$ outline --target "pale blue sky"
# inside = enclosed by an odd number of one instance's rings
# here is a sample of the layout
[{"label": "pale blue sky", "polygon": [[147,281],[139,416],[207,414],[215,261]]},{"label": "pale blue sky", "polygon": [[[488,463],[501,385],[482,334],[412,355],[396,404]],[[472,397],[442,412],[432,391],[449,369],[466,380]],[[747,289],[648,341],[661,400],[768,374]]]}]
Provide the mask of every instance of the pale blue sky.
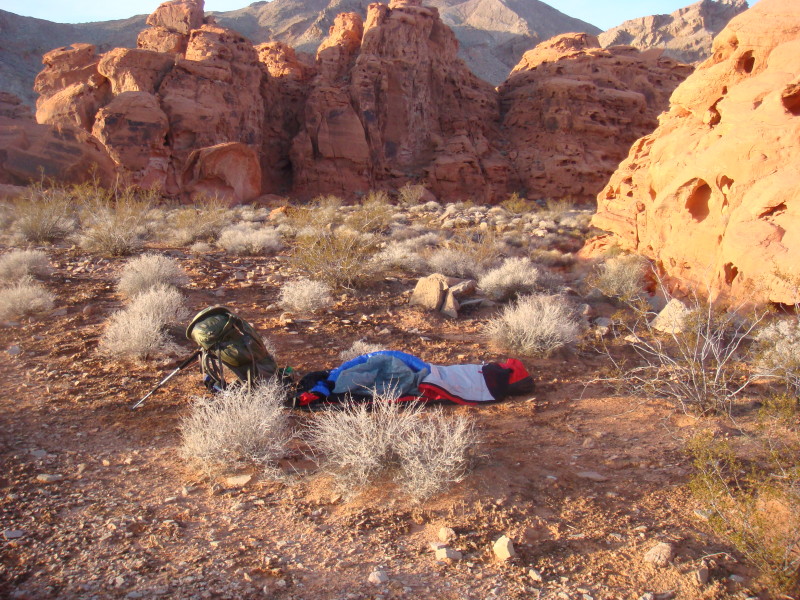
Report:
[{"label": "pale blue sky", "polygon": [[[99,2],[95,0],[72,0],[68,2],[61,0],[0,0],[0,8],[20,15],[31,16],[58,22],[81,22],[119,19],[152,12],[159,3],[140,0],[117,0],[110,2]],[[568,15],[589,22],[603,29],[607,29],[629,19],[648,15],[669,13],[681,7],[691,4],[694,0],[618,0],[611,2],[598,2],[598,0],[549,0],[548,4]],[[207,11],[223,11],[241,8],[250,3],[245,0],[206,0],[205,5]]]}]

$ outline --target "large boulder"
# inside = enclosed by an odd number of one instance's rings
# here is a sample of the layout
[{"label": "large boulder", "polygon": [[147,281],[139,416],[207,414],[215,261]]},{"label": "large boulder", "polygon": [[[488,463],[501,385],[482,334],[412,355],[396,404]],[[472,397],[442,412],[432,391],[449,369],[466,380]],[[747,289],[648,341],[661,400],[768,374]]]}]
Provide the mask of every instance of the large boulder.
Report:
[{"label": "large boulder", "polygon": [[120,94],[124,92],[137,91],[155,93],[164,77],[174,67],[175,57],[171,54],[139,49],[116,48],[103,55],[98,64],[98,72],[109,80],[113,94]]},{"label": "large boulder", "polygon": [[145,188],[157,187],[166,191],[169,157],[169,148],[164,144],[168,131],[168,120],[166,115],[161,109],[155,96],[144,91],[129,91],[120,94],[98,112],[93,129],[93,135],[104,145],[120,171],[127,175],[126,179]]},{"label": "large boulder", "polygon": [[670,94],[693,69],[662,56],[660,51],[641,52],[627,45],[602,49],[596,37],[582,32],[556,36],[526,53],[500,89],[504,131],[510,146],[510,155],[525,193],[536,198],[572,197],[584,201],[593,201],[636,139],[653,131],[657,125],[657,116],[668,107]]},{"label": "large boulder", "polygon": [[658,129],[637,141],[600,195],[594,225],[611,232],[618,244],[654,259],[662,272],[682,283],[731,298],[791,303],[798,302],[797,285],[800,256],[800,64],[800,4],[793,0],[763,0],[733,19],[714,41],[714,53],[673,93],[669,112],[661,117]]},{"label": "large boulder", "polygon": [[196,200],[203,196],[220,198],[226,200],[231,204],[236,204],[250,201],[259,196],[261,188],[261,172],[258,156],[252,148],[242,143],[230,142],[196,150],[189,156],[183,176],[183,188],[191,200]]}]

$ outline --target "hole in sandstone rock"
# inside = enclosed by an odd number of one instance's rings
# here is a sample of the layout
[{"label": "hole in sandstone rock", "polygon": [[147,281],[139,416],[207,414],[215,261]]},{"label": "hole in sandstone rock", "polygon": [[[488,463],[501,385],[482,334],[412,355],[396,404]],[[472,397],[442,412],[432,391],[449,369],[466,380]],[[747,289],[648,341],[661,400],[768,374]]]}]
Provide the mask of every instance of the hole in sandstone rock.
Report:
[{"label": "hole in sandstone rock", "polygon": [[722,91],[721,90],[722,95],[726,95],[728,92],[728,88],[727,86],[723,86]]},{"label": "hole in sandstone rock", "polygon": [[763,212],[759,214],[759,218],[763,218],[772,216],[776,216],[785,212],[787,207],[785,203],[781,203],[773,207],[766,208]]},{"label": "hole in sandstone rock", "polygon": [[694,189],[686,200],[686,207],[695,221],[702,222],[710,213],[709,202],[712,192],[710,186],[704,181],[700,179],[696,182]]},{"label": "hole in sandstone rock", "polygon": [[740,72],[748,73],[752,73],[753,69],[755,65],[755,58],[752,51],[747,51],[738,59],[736,68]]},{"label": "hole in sandstone rock", "polygon": [[782,97],[781,99],[784,106],[793,116],[800,116],[800,83],[793,83],[786,87],[782,93]]},{"label": "hole in sandstone rock", "polygon": [[734,180],[722,174],[719,179],[719,185],[720,189],[724,192],[728,192],[732,186],[734,182]]},{"label": "hole in sandstone rock", "polygon": [[728,263],[724,265],[725,279],[727,285],[731,285],[739,273],[738,268],[732,263]]}]

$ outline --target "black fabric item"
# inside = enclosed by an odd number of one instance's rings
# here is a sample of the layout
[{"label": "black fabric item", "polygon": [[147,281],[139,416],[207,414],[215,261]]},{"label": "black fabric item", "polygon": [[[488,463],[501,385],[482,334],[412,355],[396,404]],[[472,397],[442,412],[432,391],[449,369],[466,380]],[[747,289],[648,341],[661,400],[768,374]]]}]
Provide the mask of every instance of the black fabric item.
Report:
[{"label": "black fabric item", "polygon": [[311,372],[303,376],[297,384],[296,390],[298,395],[311,390],[318,382],[326,380],[330,373],[330,370],[326,370],[322,371],[317,371]]},{"label": "black fabric item", "polygon": [[534,391],[535,387],[533,380],[530,376],[524,378],[512,384],[508,383],[513,370],[503,367],[497,363],[488,363],[483,365],[482,372],[484,379],[489,390],[492,395],[496,400],[500,400],[508,396],[512,396],[530,393]]}]

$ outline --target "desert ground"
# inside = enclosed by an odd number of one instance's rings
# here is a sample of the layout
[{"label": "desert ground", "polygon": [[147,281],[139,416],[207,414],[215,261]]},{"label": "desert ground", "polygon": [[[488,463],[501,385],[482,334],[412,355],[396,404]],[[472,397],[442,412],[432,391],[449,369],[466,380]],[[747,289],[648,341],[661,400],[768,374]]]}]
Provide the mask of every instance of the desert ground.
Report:
[{"label": "desert ground", "polygon": [[[446,405],[441,410],[474,418],[478,441],[465,479],[424,500],[413,499],[388,478],[362,489],[342,490],[300,436],[294,438],[274,473],[252,464],[210,474],[182,455],[181,426],[197,397],[206,396],[196,365],[179,374],[135,412],[129,408],[194,349],[181,333],[186,322],[172,324],[168,332],[181,347],[176,353],[143,360],[110,357],[98,349],[110,316],[126,306],[116,286],[128,256],[111,256],[82,246],[79,233],[47,245],[23,243],[13,237],[13,214],[6,221],[3,253],[27,246],[45,251],[51,270],[40,281],[55,297],[51,309],[4,319],[0,328],[3,355],[0,502],[1,553],[0,590],[8,598],[258,598],[295,599],[484,598],[630,599],[779,597],[735,544],[710,528],[708,508],[689,490],[694,468],[686,445],[702,431],[719,440],[756,436],[765,386],[755,385],[738,397],[730,413],[699,416],[664,398],[629,395],[600,380],[612,377],[612,366],[597,340],[606,339],[613,356],[635,358],[624,341],[595,330],[597,317],[619,318],[620,303],[590,290],[585,278],[599,263],[571,255],[556,266],[537,265],[570,305],[585,306],[580,339],[545,356],[528,356],[496,346],[484,331],[503,303],[484,302],[465,307],[455,319],[408,303],[420,274],[389,267],[352,289],[338,289],[330,306],[309,314],[289,314],[280,304],[281,285],[303,273],[292,259],[296,246],[286,225],[282,250],[239,256],[212,242],[191,246],[169,242],[170,227],[162,214],[132,253],[151,252],[175,259],[189,276],[181,291],[189,314],[223,302],[255,326],[274,346],[279,362],[303,373],[339,365],[339,353],[359,340],[411,353],[435,364],[479,363],[517,356],[535,379],[535,392],[483,407]],[[588,210],[562,206],[560,212],[507,220],[494,242],[525,239],[521,246],[506,244],[500,252],[531,254],[542,235],[575,253],[588,231]],[[459,205],[459,210],[386,208],[396,231],[413,226],[442,235],[442,243],[460,232],[486,232],[487,208]],[[247,206],[251,229],[273,228],[286,214]],[[492,544],[504,534],[512,541],[516,555],[500,561]],[[299,433],[320,415],[293,410],[289,424]],[[435,543],[460,551],[460,558],[436,560]],[[659,543],[670,544],[670,556],[662,563],[647,553]],[[796,434],[797,417],[786,428]],[[575,231],[561,225],[567,217]]]}]

